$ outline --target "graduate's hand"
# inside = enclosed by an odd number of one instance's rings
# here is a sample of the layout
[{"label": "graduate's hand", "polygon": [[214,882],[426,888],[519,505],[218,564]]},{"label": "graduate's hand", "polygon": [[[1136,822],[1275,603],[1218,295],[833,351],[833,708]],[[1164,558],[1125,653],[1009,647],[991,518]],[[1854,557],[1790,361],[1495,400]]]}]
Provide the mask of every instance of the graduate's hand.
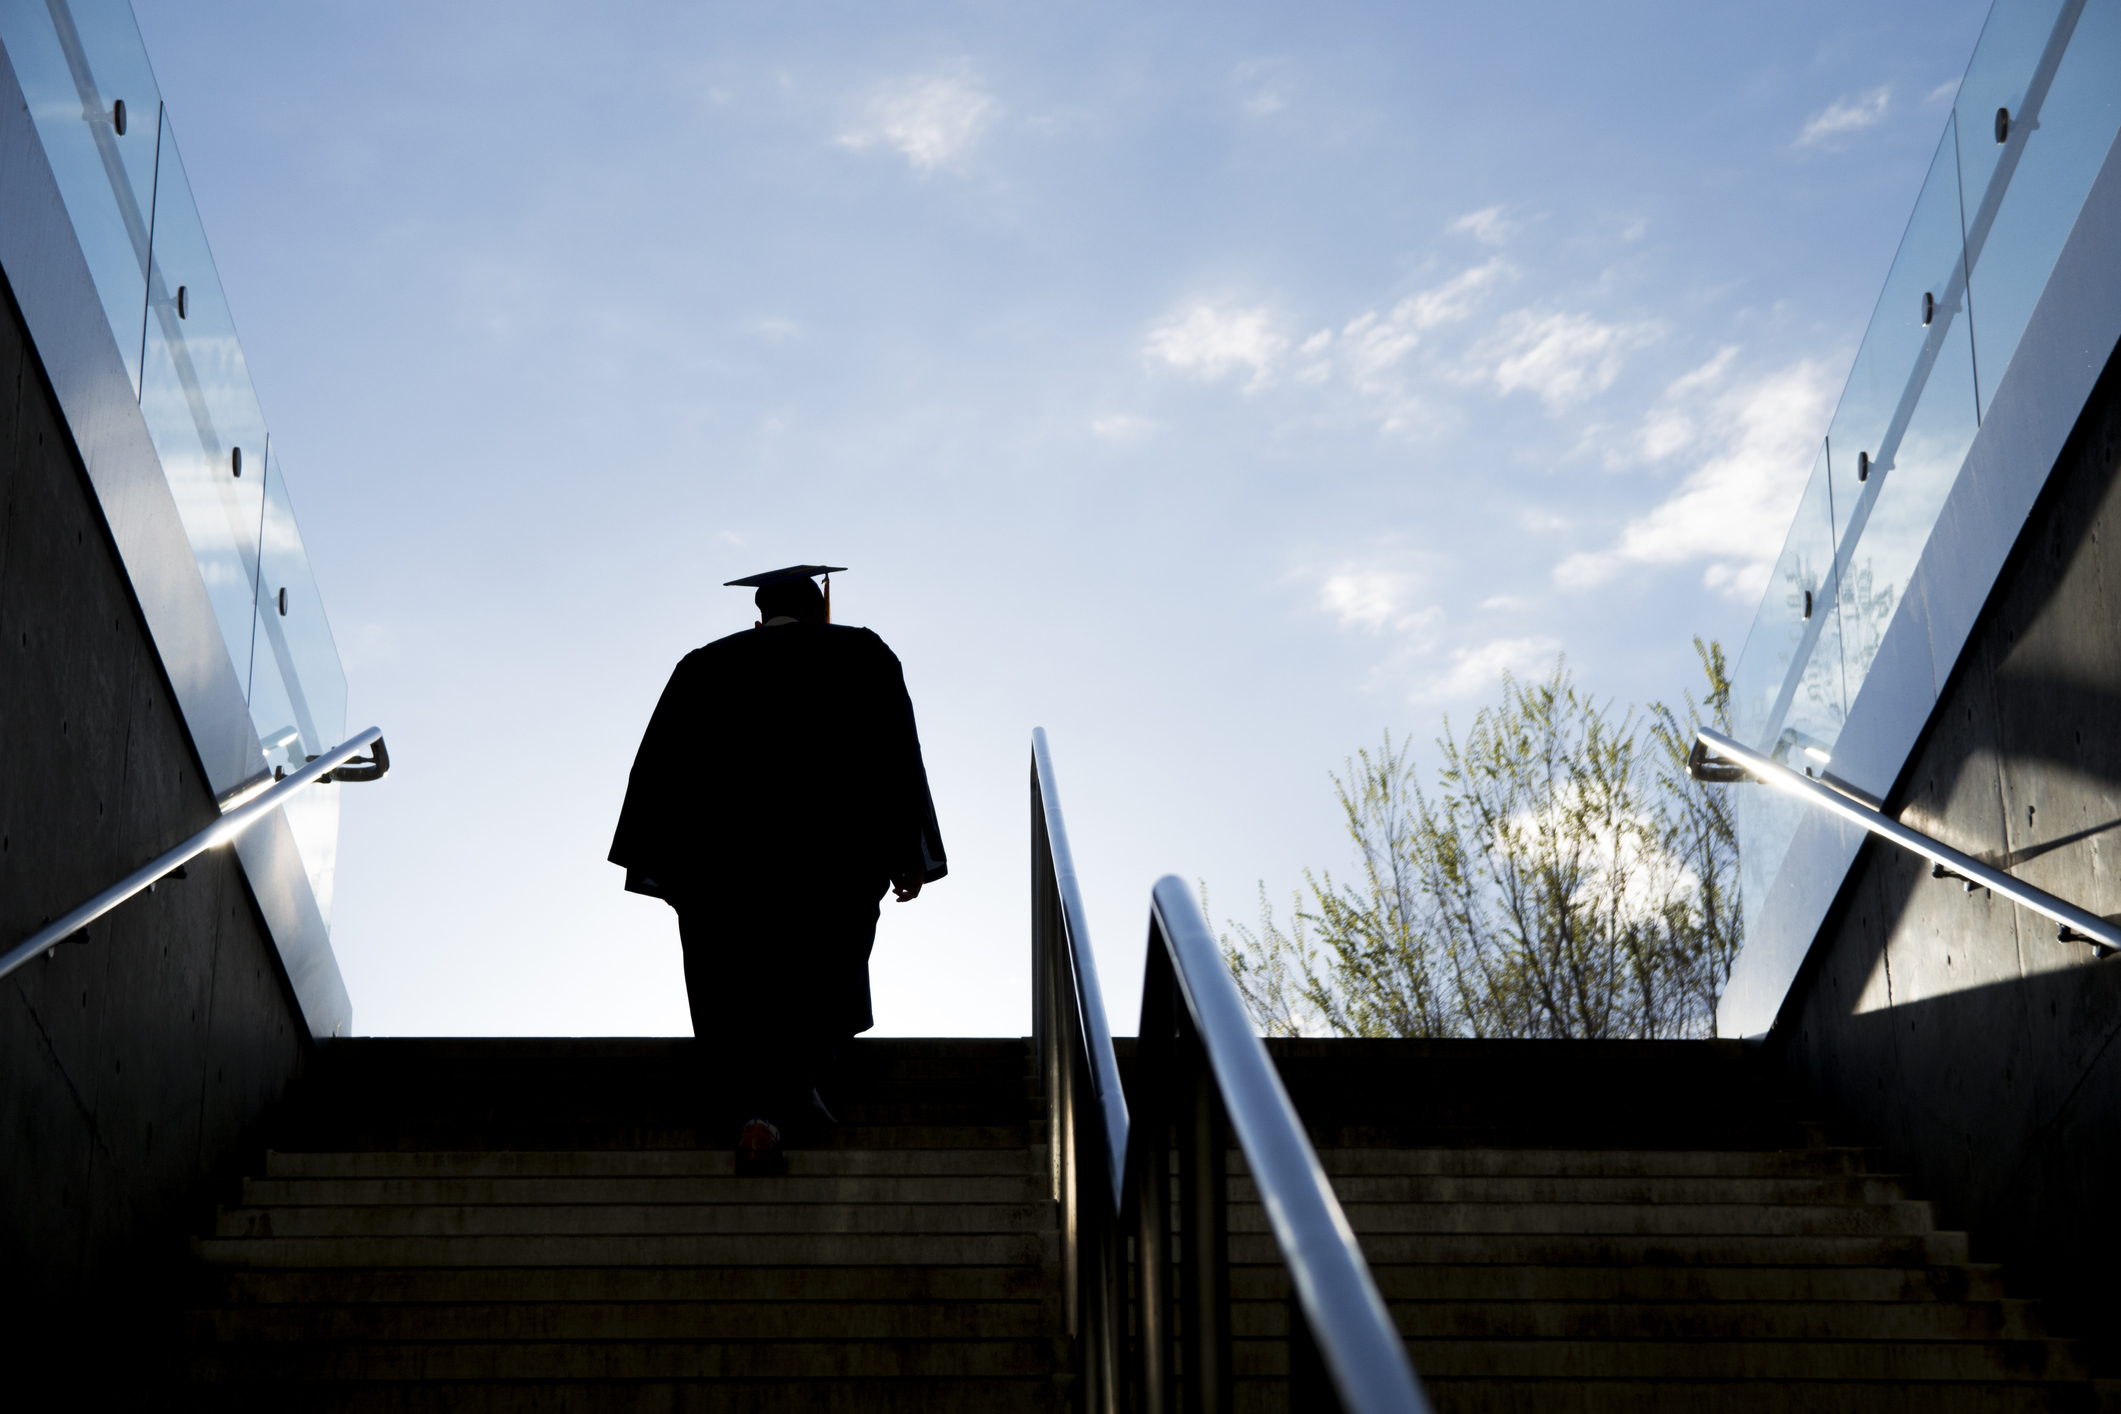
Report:
[{"label": "graduate's hand", "polygon": [[892,880],[892,887],[896,902],[902,903],[914,900],[921,893],[922,881],[916,874],[905,880]]}]

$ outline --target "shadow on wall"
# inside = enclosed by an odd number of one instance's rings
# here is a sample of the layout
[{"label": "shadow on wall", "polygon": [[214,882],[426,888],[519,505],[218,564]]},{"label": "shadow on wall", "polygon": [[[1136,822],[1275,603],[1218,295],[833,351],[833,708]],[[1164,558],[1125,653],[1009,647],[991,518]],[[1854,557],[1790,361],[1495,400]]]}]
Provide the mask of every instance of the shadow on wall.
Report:
[{"label": "shadow on wall", "polygon": [[[2014,672],[2005,664],[2005,685],[2010,694],[2039,700],[2048,729],[2013,739],[2007,763],[1995,746],[1985,742],[1967,742],[1967,753],[1955,761],[1934,763],[1927,759],[1903,788],[1902,819],[1909,825],[1955,845],[1991,867],[2010,871],[2078,845],[2089,845],[2094,856],[2108,854],[2121,865],[2121,836],[2106,838],[2121,830],[2121,774],[2099,749],[2087,750],[2083,723],[2097,723],[2102,735],[2121,722],[2121,692],[2106,684],[2049,672]],[[1995,820],[1982,834],[1982,848],[1951,835],[1954,826],[1982,796],[1993,797]],[[2047,788],[2017,807],[2014,819],[2001,794],[2006,781],[2022,787],[2035,777]],[[1955,723],[1938,722],[1932,734],[1952,734],[1954,727],[1976,727],[1981,703],[1962,703]],[[2060,883],[2041,885],[2078,902]],[[1992,845],[1998,836],[2008,842],[2004,848]]]},{"label": "shadow on wall", "polygon": [[[2121,1366],[2121,1297],[2109,1275],[2121,1265],[2121,1212],[2114,1204],[2113,1181],[2121,1163],[2121,957],[2087,965],[2082,960],[2050,970],[1928,995],[1940,970],[1974,970],[1961,933],[1891,926],[1905,917],[1885,913],[1860,897],[1813,992],[1789,1038],[1791,1067],[1835,1112],[1858,1126],[1856,1137],[1882,1150],[1889,1166],[1917,1175],[1920,1194],[1938,1201],[1945,1226],[1972,1231],[1976,1261],[2003,1261],[2012,1293],[2043,1297],[2058,1329],[2091,1341],[2102,1370]],[[1927,877],[1926,865],[1909,857],[1891,870],[1958,909],[1983,915],[1996,937],[2012,938],[2015,921],[2046,934],[2045,920]],[[1846,946],[1860,936],[1869,947]]]},{"label": "shadow on wall", "polygon": [[[2003,1261],[2012,1289],[2043,1298],[2057,1328],[2084,1339],[2102,1374],[2121,1371],[2121,1292],[2107,1274],[2121,1267],[2121,1212],[2112,1192],[2121,1149],[2121,956],[2099,961],[2086,944],[2060,941],[2054,922],[1930,873],[1928,862],[1875,840],[1867,845],[1793,987],[1774,1035],[1788,1067],[1847,1129],[1840,1138],[1873,1145],[1939,1207],[1946,1224],[1972,1232],[1977,1258]],[[1889,807],[1908,824],[2097,914],[2121,911],[2121,554],[2121,355],[2109,359],[1931,715]]]},{"label": "shadow on wall", "polygon": [[[17,1356],[18,1384],[63,1377],[60,1403],[112,1403],[111,1386],[149,1377],[152,1342],[176,1331],[171,1315],[186,1270],[187,1238],[208,1217],[212,1200],[257,1150],[261,1128],[296,1083],[315,1048],[234,852],[219,848],[89,927],[85,942],[65,944],[0,981],[0,1351]],[[0,280],[0,725],[0,948],[10,946],[219,815],[74,443],[11,293]]]}]

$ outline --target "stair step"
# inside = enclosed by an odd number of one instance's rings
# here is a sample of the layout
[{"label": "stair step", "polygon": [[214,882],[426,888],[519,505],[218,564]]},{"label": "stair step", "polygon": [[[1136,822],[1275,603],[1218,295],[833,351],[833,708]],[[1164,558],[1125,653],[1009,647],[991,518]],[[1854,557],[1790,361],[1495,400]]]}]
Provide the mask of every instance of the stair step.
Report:
[{"label": "stair step", "polygon": [[1055,1367],[1050,1340],[891,1341],[785,1339],[724,1341],[688,1340],[417,1342],[222,1345],[194,1348],[192,1378],[266,1383],[438,1381],[968,1379],[1043,1376]]},{"label": "stair step", "polygon": [[739,1204],[478,1205],[244,1207],[219,1211],[214,1225],[217,1238],[469,1238],[493,1235],[853,1235],[952,1236],[1037,1231],[1054,1225],[1053,1204],[895,1203],[832,1204],[759,1202]]},{"label": "stair step", "polygon": [[1025,1205],[1047,1200],[1044,1180],[1025,1175],[797,1175],[769,1178],[706,1175],[679,1177],[331,1178],[244,1180],[242,1195],[245,1208],[400,1205],[456,1206],[716,1204],[730,1205],[789,1204],[852,1205],[965,1203]]},{"label": "stair step", "polygon": [[[1518,1300],[1486,1301],[1457,1298],[1387,1301],[1397,1327],[1409,1339],[1531,1340],[1724,1341],[2035,1341],[2047,1338],[2029,1302],[1735,1300],[1714,1302],[1680,1300],[1611,1302],[1544,1299],[1531,1293]],[[1290,1320],[1288,1302],[1235,1302],[1231,1329],[1242,1338],[1287,1338]]]},{"label": "stair step", "polygon": [[[1596,1302],[1708,1302],[1731,1301],[1918,1302],[2002,1299],[2004,1290],[1999,1266],[1726,1266],[1686,1263],[1655,1265],[1434,1264],[1373,1265],[1372,1276],[1387,1301],[1507,1301],[1525,1299]],[[1285,1268],[1277,1264],[1233,1267],[1230,1284],[1235,1300],[1286,1302],[1291,1292]]]},{"label": "stair step", "polygon": [[1031,1264],[972,1266],[760,1266],[626,1266],[321,1269],[221,1268],[202,1273],[206,1298],[230,1306],[378,1304],[432,1305],[522,1302],[836,1302],[874,1300],[880,1291],[901,1302],[1059,1301],[1046,1272]]},{"label": "stair step", "polygon": [[[1357,1148],[1327,1147],[1318,1150],[1322,1168],[1330,1175],[1422,1174],[1520,1176],[1730,1176],[1774,1177],[1855,1174],[1873,1171],[1873,1157],[1868,1150],[1847,1148],[1743,1150],[1693,1150],[1498,1148],[1479,1147]],[[1248,1173],[1240,1150],[1231,1149],[1228,1162],[1231,1174]]]},{"label": "stair step", "polygon": [[423,1304],[377,1303],[229,1307],[193,1313],[192,1339],[244,1343],[356,1343],[567,1342],[774,1341],[1041,1340],[1050,1335],[1054,1313],[1046,1301],[916,1302],[893,1299],[892,1282],[880,1277],[866,1301],[743,1300],[622,1302],[569,1300],[482,1302],[460,1301],[438,1308]]},{"label": "stair step", "polygon": [[[1409,1340],[1408,1350],[1417,1370],[1437,1379],[1463,1378],[1804,1380],[1914,1382],[2086,1380],[2088,1373],[2065,1341],[1783,1341],[1756,1339],[1723,1341],[1495,1340]],[[1239,1340],[1233,1343],[1233,1367],[1240,1376],[1287,1376],[1287,1345],[1284,1341]]]},{"label": "stair step", "polygon": [[[1373,1266],[1436,1263],[1576,1266],[1580,1265],[1851,1266],[1929,1266],[1958,1264],[1968,1260],[1965,1233],[1888,1236],[1811,1236],[1694,1234],[1674,1236],[1512,1234],[1358,1234],[1365,1257]],[[1235,1232],[1229,1240],[1230,1260],[1240,1264],[1278,1265],[1282,1260],[1271,1235]]]},{"label": "stair step", "polygon": [[[1779,1414],[2047,1414],[2092,1414],[2098,1407],[2085,1389],[2014,1381],[1997,1383],[1863,1382],[1819,1380],[1562,1379],[1546,1380],[1504,1376],[1472,1379],[1435,1377],[1423,1381],[1437,1414],[1523,1414],[1527,1411],[1563,1410],[1575,1414]],[[1236,1414],[1282,1414],[1290,1408],[1283,1381],[1245,1379],[1236,1383]]]},{"label": "stair step", "polygon": [[[727,1177],[735,1174],[732,1149],[685,1147],[626,1150],[464,1150],[268,1151],[265,1168],[269,1178],[676,1177]],[[787,1177],[886,1175],[957,1176],[1043,1174],[1043,1150],[987,1146],[928,1149],[906,1146],[888,1149],[796,1149],[786,1153]],[[780,1178],[746,1179],[772,1185]]]},{"label": "stair step", "polygon": [[609,1235],[510,1235],[451,1237],[323,1237],[194,1239],[193,1250],[198,1259],[210,1265],[261,1267],[354,1267],[757,1266],[828,1265],[837,1266],[1034,1265],[1053,1259],[1058,1240],[1041,1235],[1017,1233],[928,1236],[885,1234]]},{"label": "stair step", "polygon": [[[1498,1175],[1339,1174],[1331,1174],[1333,1190],[1343,1204],[1379,1203],[1646,1204],[1844,1205],[1908,1201],[1906,1185],[1895,1178],[1871,1175],[1787,1177],[1718,1176]],[[1248,1175],[1231,1175],[1227,1191],[1232,1202],[1258,1203],[1257,1187]]]},{"label": "stair step", "polygon": [[[570,1127],[540,1115],[517,1122],[422,1124],[406,1121],[369,1128],[319,1127],[299,1136],[304,1142],[289,1147],[310,1149],[423,1151],[443,1149],[538,1150],[642,1150],[696,1149],[733,1152],[734,1136],[705,1135],[697,1125],[619,1126],[586,1123]],[[908,1124],[839,1125],[828,1143],[796,1146],[803,1151],[918,1149],[1024,1149],[1032,1143],[1028,1124]]]},{"label": "stair step", "polygon": [[214,1386],[215,1408],[265,1414],[286,1414],[290,1410],[329,1414],[520,1414],[529,1409],[545,1414],[766,1414],[992,1414],[996,1411],[1060,1411],[1066,1407],[1064,1377],[1041,1375],[1019,1379],[686,1380],[537,1381],[375,1382],[295,1388],[267,1383],[248,1387],[224,1383]]},{"label": "stair step", "polygon": [[[1342,1204],[1349,1222],[1358,1234],[1463,1234],[1706,1236],[1885,1236],[1926,1234],[1934,1230],[1933,1211],[1928,1203],[1904,1202],[1861,1205],[1623,1204],[1399,1202]],[[1228,1221],[1232,1234],[1269,1232],[1265,1210],[1257,1203],[1231,1203]]]}]

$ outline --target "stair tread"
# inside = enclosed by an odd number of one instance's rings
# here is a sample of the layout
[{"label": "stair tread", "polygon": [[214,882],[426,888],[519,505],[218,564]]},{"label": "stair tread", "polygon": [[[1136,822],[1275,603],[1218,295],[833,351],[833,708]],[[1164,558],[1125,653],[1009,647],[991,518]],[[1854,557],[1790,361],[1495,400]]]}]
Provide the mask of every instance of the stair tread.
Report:
[{"label": "stair tread", "polygon": [[[593,1177],[734,1176],[733,1150],[688,1146],[671,1148],[564,1150],[464,1149],[267,1151],[266,1172],[269,1177]],[[911,1145],[892,1149],[792,1149],[785,1154],[788,1177],[890,1175],[939,1176],[1036,1173],[1044,1166],[1022,1148],[973,1147],[923,1148]],[[772,1184],[776,1178],[746,1180]]]},{"label": "stair tread", "polygon": [[578,1235],[659,1236],[734,1234],[955,1236],[1043,1231],[1055,1223],[1051,1203],[992,1204],[965,1202],[879,1203],[760,1203],[320,1205],[223,1209],[215,1220],[216,1237],[468,1237],[492,1235],[574,1236]]},{"label": "stair tread", "polygon": [[[1415,1233],[1692,1236],[1831,1236],[1919,1235],[1934,1231],[1932,1211],[1927,1203],[1907,1202],[1864,1204],[1583,1204],[1480,1202],[1446,1203],[1359,1203],[1342,1203],[1349,1222],[1358,1234]],[[1270,1230],[1263,1207],[1256,1203],[1230,1203],[1230,1231],[1261,1234]]]},{"label": "stair tread", "polygon": [[[1914,1381],[2084,1380],[2089,1376],[2066,1341],[2020,1341],[1640,1340],[1411,1340],[1407,1346],[1416,1368],[1437,1378],[1476,1376],[1524,1378],[1644,1377],[1683,1378]],[[1274,1375],[1287,1373],[1287,1341],[1235,1340],[1235,1367],[1240,1374]]]},{"label": "stair tread", "polygon": [[714,1340],[680,1340],[313,1343],[292,1342],[195,1348],[195,1359],[209,1368],[199,1372],[210,1378],[216,1368],[238,1370],[253,1379],[363,1381],[517,1379],[807,1379],[972,1378],[1035,1374],[1054,1368],[1051,1340]]},{"label": "stair tread", "polygon": [[249,1208],[388,1206],[450,1206],[637,1205],[714,1203],[723,1205],[933,1203],[1027,1204],[1046,1200],[1041,1179],[1027,1174],[989,1175],[795,1175],[765,1178],[702,1174],[653,1176],[553,1176],[246,1179],[242,1206]]},{"label": "stair tread", "polygon": [[386,1237],[195,1238],[192,1248],[201,1260],[214,1265],[299,1267],[550,1266],[674,1265],[995,1266],[1034,1264],[1046,1260],[1054,1240],[1046,1234],[976,1234],[955,1236],[946,1244],[927,1237],[886,1234],[653,1235],[513,1235]]}]

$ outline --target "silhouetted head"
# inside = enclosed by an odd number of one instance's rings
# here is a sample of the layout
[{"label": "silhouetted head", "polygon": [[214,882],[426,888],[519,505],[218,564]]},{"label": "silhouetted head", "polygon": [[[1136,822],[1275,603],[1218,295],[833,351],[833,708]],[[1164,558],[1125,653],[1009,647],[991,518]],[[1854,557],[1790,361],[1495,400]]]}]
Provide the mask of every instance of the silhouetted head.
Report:
[{"label": "silhouetted head", "polygon": [[[776,618],[786,618],[801,622],[830,622],[830,575],[846,568],[832,565],[794,565],[726,582],[726,587],[753,587],[761,624],[771,624]],[[825,587],[822,593],[812,577],[825,576]]]},{"label": "silhouetted head", "polygon": [[786,616],[803,622],[822,621],[825,613],[825,601],[817,584],[808,577],[796,577],[761,586],[756,590],[755,599],[762,623]]}]

